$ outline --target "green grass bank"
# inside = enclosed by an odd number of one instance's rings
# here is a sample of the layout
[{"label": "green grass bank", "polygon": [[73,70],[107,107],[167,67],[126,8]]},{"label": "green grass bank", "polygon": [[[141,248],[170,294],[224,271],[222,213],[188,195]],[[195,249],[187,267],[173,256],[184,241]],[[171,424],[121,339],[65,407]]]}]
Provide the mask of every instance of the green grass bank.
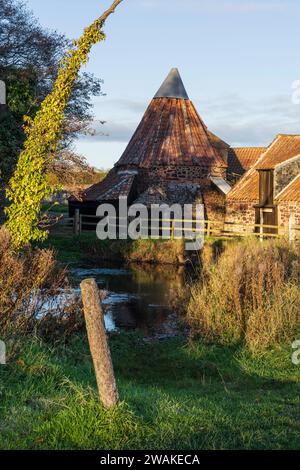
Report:
[{"label": "green grass bank", "polygon": [[86,232],[79,236],[63,233],[58,233],[54,231],[49,237],[47,241],[41,245],[44,248],[49,248],[54,249],[57,253],[57,259],[63,263],[92,263],[98,260],[126,263],[131,262],[161,264],[172,264],[177,265],[184,264],[186,260],[183,240],[139,240],[135,241],[127,240],[108,240],[102,241],[97,238],[95,232],[90,233]]},{"label": "green grass bank", "polygon": [[245,350],[237,347],[208,346],[198,342],[188,346],[183,338],[147,343],[134,334],[122,334],[111,337],[111,348],[122,404],[116,409],[106,412],[99,403],[91,360],[86,339],[83,335],[75,336],[67,345],[60,343],[50,346],[37,339],[25,339],[19,342],[17,350],[9,358],[8,364],[0,367],[0,420],[1,424],[0,449],[217,449],[298,449],[300,445],[300,366],[293,365],[291,360],[292,350],[288,348],[265,353],[255,358]]}]

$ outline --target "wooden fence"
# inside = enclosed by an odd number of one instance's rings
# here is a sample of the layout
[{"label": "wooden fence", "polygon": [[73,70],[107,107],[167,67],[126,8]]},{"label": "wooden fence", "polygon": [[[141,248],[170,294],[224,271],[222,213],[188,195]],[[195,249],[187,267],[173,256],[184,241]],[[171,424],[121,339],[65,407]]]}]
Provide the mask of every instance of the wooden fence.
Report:
[{"label": "wooden fence", "polygon": [[[291,223],[287,226],[277,225],[247,224],[243,224],[234,222],[230,222],[206,220],[202,220],[160,219],[151,222],[167,223],[170,228],[170,233],[167,237],[161,234],[159,238],[178,239],[194,239],[197,235],[200,236],[227,239],[246,237],[253,236],[261,239],[274,238],[285,238],[291,240],[300,240],[300,225],[295,225]],[[69,219],[65,219],[65,223],[73,227],[74,234],[79,235],[83,232],[87,231],[96,230],[97,225],[100,220],[98,216],[81,214],[77,210],[74,218]],[[184,227],[184,222],[190,226],[184,231],[189,233],[189,236],[185,235],[177,236],[179,227]],[[127,225],[121,223],[121,219],[118,219],[118,223],[115,226],[111,225],[117,229],[126,228]],[[141,219],[141,222],[147,223],[148,221]],[[149,227],[149,234],[151,233]]]}]

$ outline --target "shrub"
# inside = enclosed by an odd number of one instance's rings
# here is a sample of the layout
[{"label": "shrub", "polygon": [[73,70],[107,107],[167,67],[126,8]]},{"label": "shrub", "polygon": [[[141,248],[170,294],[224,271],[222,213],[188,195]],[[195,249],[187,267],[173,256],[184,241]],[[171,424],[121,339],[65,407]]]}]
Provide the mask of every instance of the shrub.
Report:
[{"label": "shrub", "polygon": [[58,269],[53,250],[35,249],[28,247],[19,253],[14,253],[11,248],[11,240],[8,232],[2,228],[0,232],[0,330],[2,338],[11,335],[39,331],[48,337],[58,334],[67,334],[80,326],[80,314],[77,300],[71,290],[67,278],[65,270]]},{"label": "shrub", "polygon": [[48,234],[47,230],[41,230],[40,224],[43,220],[40,213],[42,201],[48,198],[52,192],[47,175],[47,169],[59,147],[59,142],[62,137],[66,109],[79,73],[82,66],[88,62],[90,52],[93,46],[106,38],[102,30],[108,17],[114,12],[122,0],[114,0],[111,6],[97,19],[85,29],[81,37],[73,43],[73,47],[68,50],[59,67],[56,80],[51,91],[41,104],[40,108],[33,119],[29,116],[24,116],[26,137],[23,149],[19,156],[17,166],[7,190],[7,195],[11,203],[6,211],[8,217],[7,226],[12,236],[12,242],[17,249],[22,248],[31,242],[45,240]]},{"label": "shrub", "polygon": [[184,240],[144,240],[140,239],[130,244],[130,249],[126,256],[126,261],[139,262],[146,262],[160,264],[185,264],[185,257]]},{"label": "shrub", "polygon": [[270,241],[262,243],[254,240],[249,240],[242,242],[237,242],[228,245],[215,264],[206,267],[199,282],[193,285],[191,291],[191,298],[188,308],[188,318],[193,334],[200,334],[209,340],[217,340],[223,343],[236,343],[242,341],[253,351],[284,342],[292,342],[295,334],[300,331],[300,292],[299,288],[300,266],[298,248],[290,246],[287,242]]},{"label": "shrub", "polygon": [[[164,264],[183,265],[186,261],[184,240],[138,240],[134,241],[130,240],[106,240],[104,241],[98,240],[93,232],[83,234],[77,242],[81,252],[85,252],[85,263],[87,260],[87,254],[90,255],[92,260],[98,259],[114,261],[121,261],[126,263],[135,262],[139,263]],[[72,240],[72,245],[75,247],[76,239]]]}]

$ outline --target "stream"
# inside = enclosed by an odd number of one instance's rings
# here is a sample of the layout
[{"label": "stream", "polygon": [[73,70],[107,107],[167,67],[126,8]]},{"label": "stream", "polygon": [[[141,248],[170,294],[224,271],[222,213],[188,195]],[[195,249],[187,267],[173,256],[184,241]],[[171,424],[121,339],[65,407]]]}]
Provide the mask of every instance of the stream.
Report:
[{"label": "stream", "polygon": [[101,267],[83,268],[75,268],[71,269],[72,278],[78,288],[80,283],[83,279],[92,277],[96,279],[99,289],[106,291],[106,296],[102,303],[105,314],[105,322],[107,330],[111,332],[122,329],[129,330],[137,330],[147,337],[163,338],[178,335],[182,329],[182,325],[175,311],[174,303],[186,281],[186,273],[184,267],[164,265],[158,266],[144,264],[140,266],[136,264],[122,267],[109,263],[101,263]]}]

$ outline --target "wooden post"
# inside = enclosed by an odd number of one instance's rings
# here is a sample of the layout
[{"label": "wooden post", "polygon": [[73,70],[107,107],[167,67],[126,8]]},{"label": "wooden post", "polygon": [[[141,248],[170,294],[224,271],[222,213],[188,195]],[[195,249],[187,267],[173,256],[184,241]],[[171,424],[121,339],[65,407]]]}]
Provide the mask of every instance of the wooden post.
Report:
[{"label": "wooden post", "polygon": [[74,223],[74,234],[76,235],[80,235],[81,227],[81,225],[80,210],[78,209],[75,210]]},{"label": "wooden post", "polygon": [[171,220],[171,240],[174,240],[175,238],[175,221],[173,220]]},{"label": "wooden post", "polygon": [[82,297],[84,308],[84,312],[89,342],[90,349],[94,365],[99,393],[101,401],[106,408],[110,408],[116,406],[119,400],[116,382],[113,367],[112,360],[105,328],[103,312],[100,300],[100,294],[95,279],[86,279],[81,284]]},{"label": "wooden post", "polygon": [[295,231],[294,226],[296,223],[294,214],[289,217],[288,232],[288,238],[290,243],[295,241],[296,235]]},{"label": "wooden post", "polygon": [[211,234],[211,222],[209,221],[207,221],[207,238],[209,238]]},{"label": "wooden post", "polygon": [[260,209],[260,225],[259,229],[260,237],[260,242],[263,242],[264,240],[264,214],[262,209]]}]

